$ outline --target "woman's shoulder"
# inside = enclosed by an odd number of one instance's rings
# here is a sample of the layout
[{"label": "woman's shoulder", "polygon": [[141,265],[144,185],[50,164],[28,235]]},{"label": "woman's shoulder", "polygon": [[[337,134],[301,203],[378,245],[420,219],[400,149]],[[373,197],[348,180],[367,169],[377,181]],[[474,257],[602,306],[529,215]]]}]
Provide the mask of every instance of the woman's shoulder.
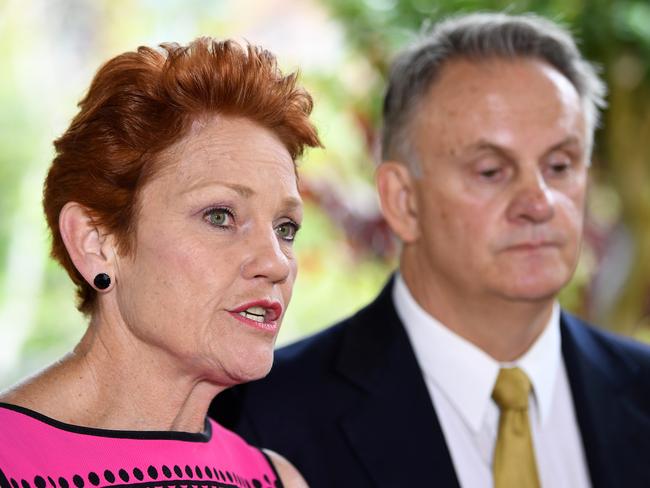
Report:
[{"label": "woman's shoulder", "polygon": [[62,422],[21,406],[3,403],[0,406],[0,477],[0,487],[5,480],[11,486],[44,488],[49,475],[56,482],[54,486],[65,488],[76,486],[102,486],[139,484],[164,480],[178,484],[197,484],[203,480],[229,484],[238,483],[242,486],[275,486],[276,474],[260,450],[249,445],[238,436],[210,420],[206,420],[204,431],[200,433],[139,431],[117,431],[85,427]]},{"label": "woman's shoulder", "polygon": [[236,433],[222,426],[214,420],[209,418],[210,427],[212,432],[211,441],[215,450],[222,454],[232,458],[233,463],[255,466],[259,468],[273,468],[273,465],[269,461],[263,450],[251,445],[244,439]]},{"label": "woman's shoulder", "polygon": [[285,458],[276,452],[264,448],[264,451],[275,470],[278,477],[286,488],[308,488],[308,485],[298,470]]},{"label": "woman's shoulder", "polygon": [[24,438],[39,433],[39,428],[41,424],[38,420],[39,414],[21,405],[8,403],[6,397],[0,397],[0,424],[2,428],[0,432],[0,436],[1,444],[6,444],[9,439]]},{"label": "woman's shoulder", "polygon": [[272,451],[255,447],[250,444],[240,436],[210,419],[213,431],[213,441],[219,443],[235,456],[234,461],[238,464],[262,473],[263,479],[274,486],[283,486],[289,488],[307,488],[307,484],[294,466],[282,456]]},{"label": "woman's shoulder", "polygon": [[65,368],[65,360],[60,360],[5,390],[0,393],[0,403],[9,404],[23,407],[27,410],[41,412],[56,418],[58,412],[65,412],[70,413],[74,403],[69,400],[78,396],[79,392],[72,388],[69,376],[62,372]]}]

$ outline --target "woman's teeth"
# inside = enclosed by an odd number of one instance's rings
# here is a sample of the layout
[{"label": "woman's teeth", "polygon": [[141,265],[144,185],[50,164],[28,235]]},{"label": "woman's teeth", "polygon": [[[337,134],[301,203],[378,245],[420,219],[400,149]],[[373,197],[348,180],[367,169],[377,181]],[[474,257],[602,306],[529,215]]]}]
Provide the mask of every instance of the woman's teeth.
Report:
[{"label": "woman's teeth", "polygon": [[256,306],[255,307],[251,307],[246,310],[239,313],[242,316],[254,321],[262,323],[264,320],[266,314],[266,310],[262,307]]}]

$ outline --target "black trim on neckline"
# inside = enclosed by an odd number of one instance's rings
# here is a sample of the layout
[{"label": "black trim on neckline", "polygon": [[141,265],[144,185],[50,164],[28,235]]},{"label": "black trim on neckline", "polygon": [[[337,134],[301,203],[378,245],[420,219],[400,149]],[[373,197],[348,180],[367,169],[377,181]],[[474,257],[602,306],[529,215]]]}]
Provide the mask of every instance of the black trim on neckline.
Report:
[{"label": "black trim on neckline", "polygon": [[210,422],[206,416],[205,420],[203,432],[197,433],[173,431],[139,431],[117,430],[87,427],[70,424],[51,418],[40,413],[21,406],[0,402],[0,408],[14,411],[33,418],[39,421],[58,429],[79,434],[101,437],[132,439],[155,440],[176,440],[194,442],[210,442],[212,435],[212,427]]},{"label": "black trim on neckline", "polygon": [[256,448],[260,451],[267,461],[273,472],[275,476],[277,481],[276,486],[279,488],[284,488],[284,485],[275,465],[268,454],[261,448]]}]

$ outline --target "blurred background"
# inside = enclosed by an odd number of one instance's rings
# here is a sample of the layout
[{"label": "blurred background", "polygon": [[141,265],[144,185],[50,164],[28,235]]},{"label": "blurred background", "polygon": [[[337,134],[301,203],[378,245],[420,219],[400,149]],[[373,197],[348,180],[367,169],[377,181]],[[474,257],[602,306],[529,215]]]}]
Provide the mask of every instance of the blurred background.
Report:
[{"label": "blurred background", "polygon": [[588,57],[599,64],[609,87],[609,106],[597,136],[587,220],[586,239],[576,277],[560,298],[566,308],[609,329],[650,342],[650,3],[646,0],[462,0],[0,0],[0,389],[39,369],[70,349],[86,329],[84,318],[75,310],[73,286],[65,273],[48,257],[49,239],[40,204],[42,182],[53,155],[52,140],[64,131],[99,64],[124,51],[168,41],[187,42],[200,35],[232,37],[262,45],[277,54],[284,71],[300,68],[302,81],[315,98],[314,119],[327,150],[310,150],[299,164],[306,207],[305,223],[297,242],[300,270],[293,298],[278,341],[284,344],[324,327],[368,302],[382,287],[396,263],[397,248],[379,214],[373,180],[382,92],[388,64],[393,54],[438,18],[454,13],[480,10],[535,11],[568,25]]}]

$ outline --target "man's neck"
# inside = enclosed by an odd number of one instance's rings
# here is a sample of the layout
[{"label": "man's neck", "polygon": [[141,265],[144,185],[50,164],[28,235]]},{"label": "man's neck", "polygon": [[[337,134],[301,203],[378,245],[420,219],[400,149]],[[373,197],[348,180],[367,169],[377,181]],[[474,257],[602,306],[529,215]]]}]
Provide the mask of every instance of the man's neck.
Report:
[{"label": "man's neck", "polygon": [[506,362],[515,360],[524,354],[541,334],[551,317],[555,300],[553,297],[535,301],[519,301],[493,295],[480,295],[472,296],[455,292],[453,288],[430,277],[425,280],[417,273],[410,273],[408,269],[402,269],[402,276],[411,294],[421,308],[453,332],[477,346],[497,361]]}]

